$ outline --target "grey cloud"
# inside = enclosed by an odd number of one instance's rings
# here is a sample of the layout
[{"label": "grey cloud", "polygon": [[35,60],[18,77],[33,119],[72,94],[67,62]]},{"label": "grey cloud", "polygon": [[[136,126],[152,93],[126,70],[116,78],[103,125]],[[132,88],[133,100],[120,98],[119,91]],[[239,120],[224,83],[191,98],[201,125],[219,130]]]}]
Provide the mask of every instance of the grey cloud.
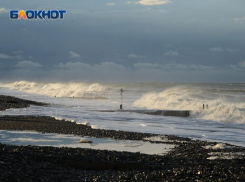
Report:
[{"label": "grey cloud", "polygon": [[[223,67],[215,67],[200,65],[187,65],[175,63],[170,64],[146,63],[135,63],[132,68],[111,62],[105,62],[98,64],[92,65],[84,63],[78,62],[72,62],[62,63],[58,64],[49,70],[47,70],[41,65],[37,63],[30,61],[21,61],[23,62],[18,62],[15,68],[7,72],[2,72],[3,76],[1,79],[6,78],[10,79],[14,77],[20,79],[26,79],[32,81],[49,79],[49,81],[153,81],[176,82],[190,81],[195,82],[203,81],[212,80],[212,82],[222,82],[222,77],[229,79],[225,81],[232,81],[233,78],[227,77],[227,74],[236,74],[245,76],[244,73],[244,69],[238,69],[237,65],[236,67],[231,65],[229,68]],[[245,63],[245,61],[241,63],[242,67]],[[237,82],[244,79],[236,80]]]},{"label": "grey cloud", "polygon": [[110,70],[117,71],[121,70],[119,71],[123,71],[128,68],[124,67],[126,66],[121,65],[111,62],[104,62],[99,65],[95,65],[95,68],[97,69]]},{"label": "grey cloud", "polygon": [[5,55],[7,54],[0,53],[0,59],[12,59],[13,57],[14,56]]},{"label": "grey cloud", "polygon": [[164,55],[169,56],[178,56],[180,54],[176,51],[167,51],[169,52],[165,52]]},{"label": "grey cloud", "polygon": [[129,54],[128,57],[131,58],[145,58],[146,56],[139,55],[135,54]]},{"label": "grey cloud", "polygon": [[114,3],[106,3],[106,5],[110,6],[114,6],[116,4]]},{"label": "grey cloud", "polygon": [[20,50],[16,50],[18,51],[12,51],[13,54],[22,54],[24,52]]},{"label": "grey cloud", "polygon": [[22,59],[24,57],[21,55],[15,55],[17,56],[13,56],[18,59]]},{"label": "grey cloud", "polygon": [[[46,21],[11,21],[6,12],[0,15],[1,26],[0,31],[1,38],[0,53],[1,69],[0,78],[8,79],[13,75],[17,78],[22,78],[21,73],[25,72],[26,77],[30,79],[55,79],[60,81],[79,80],[98,80],[108,81],[112,80],[131,81],[135,80],[162,81],[212,81],[225,82],[231,80],[227,75],[235,75],[231,78],[236,82],[244,78],[244,69],[239,62],[243,61],[245,56],[245,42],[244,33],[245,25],[242,16],[244,12],[243,6],[228,0],[217,0],[224,3],[215,3],[211,0],[201,1],[186,1],[176,0],[170,5],[163,5],[164,0],[131,0],[129,5],[123,1],[110,1],[92,0],[71,3],[67,1],[59,1],[59,6],[68,9],[64,20]],[[57,7],[57,3],[46,0],[33,2],[29,1],[6,1],[1,2],[0,9],[5,12],[12,7],[34,9],[53,9]],[[39,65],[28,64],[32,71],[16,66],[16,62],[27,59]],[[116,3],[117,6],[106,6],[105,3]],[[1,77],[4,69],[6,77]],[[238,17],[234,23],[234,17]],[[226,19],[230,21],[220,21]]]},{"label": "grey cloud", "polygon": [[244,67],[245,69],[245,61],[241,62],[239,64],[240,67]]},{"label": "grey cloud", "polygon": [[228,48],[226,50],[231,53],[234,53],[235,51],[235,50]]},{"label": "grey cloud", "polygon": [[73,71],[75,70],[82,71],[80,70],[93,71],[90,73],[95,74],[99,72],[116,70],[117,71],[122,70],[123,72],[126,68],[124,66],[111,62],[104,62],[100,64],[97,64],[93,66],[89,65],[91,64],[87,64],[80,62],[74,62],[76,63],[70,62],[64,63],[66,64],[60,63],[60,64],[56,66],[56,68],[60,68],[69,70]]},{"label": "grey cloud", "polygon": [[210,48],[209,51],[216,52],[223,52],[225,50],[219,47],[212,47],[214,48]]},{"label": "grey cloud", "polygon": [[0,59],[21,59],[24,57],[21,55],[9,55],[1,53],[0,54]]},{"label": "grey cloud", "polygon": [[70,51],[69,54],[70,54],[70,58],[77,58],[81,56],[79,54],[72,51]]},{"label": "grey cloud", "polygon": [[232,20],[239,21],[245,21],[245,17],[241,17],[237,18],[235,18]]},{"label": "grey cloud", "polygon": [[178,70],[187,71],[198,71],[203,70],[203,71],[207,70],[211,70],[216,68],[215,67],[200,65],[187,65],[176,63],[165,64],[161,64],[153,63],[155,64],[147,63],[137,63],[133,65],[135,68],[144,69],[155,69],[160,70],[158,69],[165,71],[170,72]]},{"label": "grey cloud", "polygon": [[70,62],[68,62],[64,64],[62,63],[61,63],[56,66],[55,67],[59,69],[59,68],[63,69],[72,70],[91,70],[92,67],[88,64],[83,63],[79,62],[74,62],[76,63]]},{"label": "grey cloud", "polygon": [[16,65],[17,68],[29,70],[42,68],[43,66],[40,64],[35,62],[29,61],[20,61],[22,62],[18,62]]},{"label": "grey cloud", "polygon": [[141,68],[154,69],[160,69],[162,66],[156,63],[152,64],[153,63],[138,63],[134,64],[134,67],[136,68],[143,69]]},{"label": "grey cloud", "polygon": [[212,47],[214,48],[209,48],[209,51],[214,52],[230,52],[231,53],[240,52],[240,50],[239,50],[228,48],[224,49],[226,48],[216,47]]}]

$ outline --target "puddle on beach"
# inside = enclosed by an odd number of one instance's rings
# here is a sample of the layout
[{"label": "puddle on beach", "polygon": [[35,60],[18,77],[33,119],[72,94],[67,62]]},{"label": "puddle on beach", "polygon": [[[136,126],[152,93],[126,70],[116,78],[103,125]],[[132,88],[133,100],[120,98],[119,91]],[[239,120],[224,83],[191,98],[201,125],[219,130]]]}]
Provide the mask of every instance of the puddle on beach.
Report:
[{"label": "puddle on beach", "polygon": [[[140,141],[120,140],[107,139],[101,138],[85,137],[81,137],[72,135],[50,134],[44,134],[36,132],[22,131],[16,131],[0,130],[0,142],[4,144],[17,145],[25,145],[48,146],[60,147],[81,148],[87,148],[103,150],[125,151],[130,152],[138,152],[146,154],[155,155],[153,154],[160,155],[164,155],[174,147],[174,145],[166,144],[158,144],[147,142]],[[92,143],[78,143],[82,140],[92,141]]]}]

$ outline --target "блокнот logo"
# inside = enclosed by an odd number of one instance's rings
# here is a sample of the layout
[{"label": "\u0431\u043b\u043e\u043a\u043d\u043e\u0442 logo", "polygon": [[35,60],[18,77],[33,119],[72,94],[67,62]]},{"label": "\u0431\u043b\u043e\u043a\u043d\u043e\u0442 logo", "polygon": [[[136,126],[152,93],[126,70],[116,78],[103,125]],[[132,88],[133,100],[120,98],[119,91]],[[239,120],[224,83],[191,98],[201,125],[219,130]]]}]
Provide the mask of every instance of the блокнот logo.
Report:
[{"label": "\u0431\u043b\u043e\u043a\u043d\u043e\u0442 logo", "polygon": [[10,19],[64,19],[64,15],[66,12],[66,10],[46,10],[48,11],[40,10],[10,10]]}]

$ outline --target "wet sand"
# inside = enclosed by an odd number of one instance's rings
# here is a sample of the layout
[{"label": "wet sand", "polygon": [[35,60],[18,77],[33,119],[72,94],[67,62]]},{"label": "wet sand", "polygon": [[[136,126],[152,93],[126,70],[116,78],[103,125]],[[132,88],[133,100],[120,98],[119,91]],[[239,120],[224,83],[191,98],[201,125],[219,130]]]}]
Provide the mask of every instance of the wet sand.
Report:
[{"label": "wet sand", "polygon": [[[28,146],[15,146],[0,144],[0,181],[245,181],[245,175],[244,158],[245,149],[242,147],[226,145],[227,147],[223,149],[203,148],[206,146],[213,146],[217,144],[216,142],[210,142],[193,140],[176,136],[156,135],[156,134],[94,129],[89,126],[77,124],[73,122],[56,120],[56,118],[39,116],[2,116],[0,119],[0,130],[22,130],[37,131],[43,133],[49,133],[72,134],[82,136],[88,136],[100,138],[109,138],[125,140],[141,140],[148,142],[145,138],[154,137],[164,138],[166,140],[150,141],[156,143],[167,143],[174,144],[177,146],[164,156],[125,152],[120,152],[104,150],[97,150],[77,148]],[[0,109],[17,108],[28,107],[32,104],[48,107],[48,104],[24,100],[6,96],[0,96]],[[234,155],[234,159],[226,159],[208,160],[211,152],[219,153],[220,157],[224,157],[224,153],[229,156]]]}]

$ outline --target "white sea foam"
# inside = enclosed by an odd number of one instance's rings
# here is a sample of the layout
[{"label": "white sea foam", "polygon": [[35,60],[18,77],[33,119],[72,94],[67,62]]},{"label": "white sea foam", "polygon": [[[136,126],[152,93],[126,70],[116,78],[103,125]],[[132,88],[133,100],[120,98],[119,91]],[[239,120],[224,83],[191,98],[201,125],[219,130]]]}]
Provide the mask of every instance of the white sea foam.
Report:
[{"label": "white sea foam", "polygon": [[1,84],[1,86],[20,91],[24,92],[37,94],[49,96],[54,97],[81,97],[84,91],[106,91],[110,88],[105,87],[98,83],[91,83],[93,84],[85,83],[42,83],[23,81],[19,81],[17,82],[6,84]]},{"label": "white sea foam", "polygon": [[[134,106],[141,107],[149,109],[178,110],[191,110],[191,117],[209,120],[238,123],[245,123],[245,102],[237,102],[237,100],[233,101],[229,100],[228,101],[226,97],[222,97],[217,94],[211,93],[206,91],[205,93],[198,91],[198,89],[187,89],[184,87],[176,87],[170,88],[165,90],[161,92],[154,92],[148,93],[144,95],[139,99],[134,102]],[[203,110],[203,104],[205,104],[205,110]]]},{"label": "white sea foam", "polygon": [[83,125],[90,126],[90,123],[86,120],[87,121],[83,121],[81,124]]},{"label": "white sea foam", "polygon": [[[245,84],[235,84],[231,85],[227,84],[180,84],[174,83],[170,84],[164,83],[45,83],[21,81],[12,83],[0,83],[1,95],[10,95],[30,100],[52,103],[51,107],[32,106],[28,108],[16,109],[10,109],[6,111],[0,111],[0,115],[30,115],[53,116],[63,120],[73,121],[80,124],[87,120],[93,128],[107,129],[140,132],[154,133],[166,135],[171,134],[198,139],[215,141],[245,146],[244,140],[245,134],[245,115],[245,98],[244,94],[245,90]],[[143,109],[157,109],[192,110],[191,117],[185,118],[156,116],[137,113],[115,112],[106,113],[100,112],[96,112],[96,110],[114,110],[118,109],[121,102],[120,88],[124,88],[123,99],[123,108],[136,110]],[[69,99],[68,96],[81,96],[85,90],[104,91],[109,91],[109,100],[93,100]],[[202,108],[202,104],[208,104],[210,108],[203,110]]]},{"label": "white sea foam", "polygon": [[64,119],[60,117],[53,117],[57,120],[63,121],[62,120]]},{"label": "white sea foam", "polygon": [[61,120],[60,121],[64,120],[65,121],[76,122],[75,119],[66,118],[58,117],[53,117],[57,120]]},{"label": "white sea foam", "polygon": [[94,129],[98,129],[98,126],[95,125],[91,125],[91,128]]}]

